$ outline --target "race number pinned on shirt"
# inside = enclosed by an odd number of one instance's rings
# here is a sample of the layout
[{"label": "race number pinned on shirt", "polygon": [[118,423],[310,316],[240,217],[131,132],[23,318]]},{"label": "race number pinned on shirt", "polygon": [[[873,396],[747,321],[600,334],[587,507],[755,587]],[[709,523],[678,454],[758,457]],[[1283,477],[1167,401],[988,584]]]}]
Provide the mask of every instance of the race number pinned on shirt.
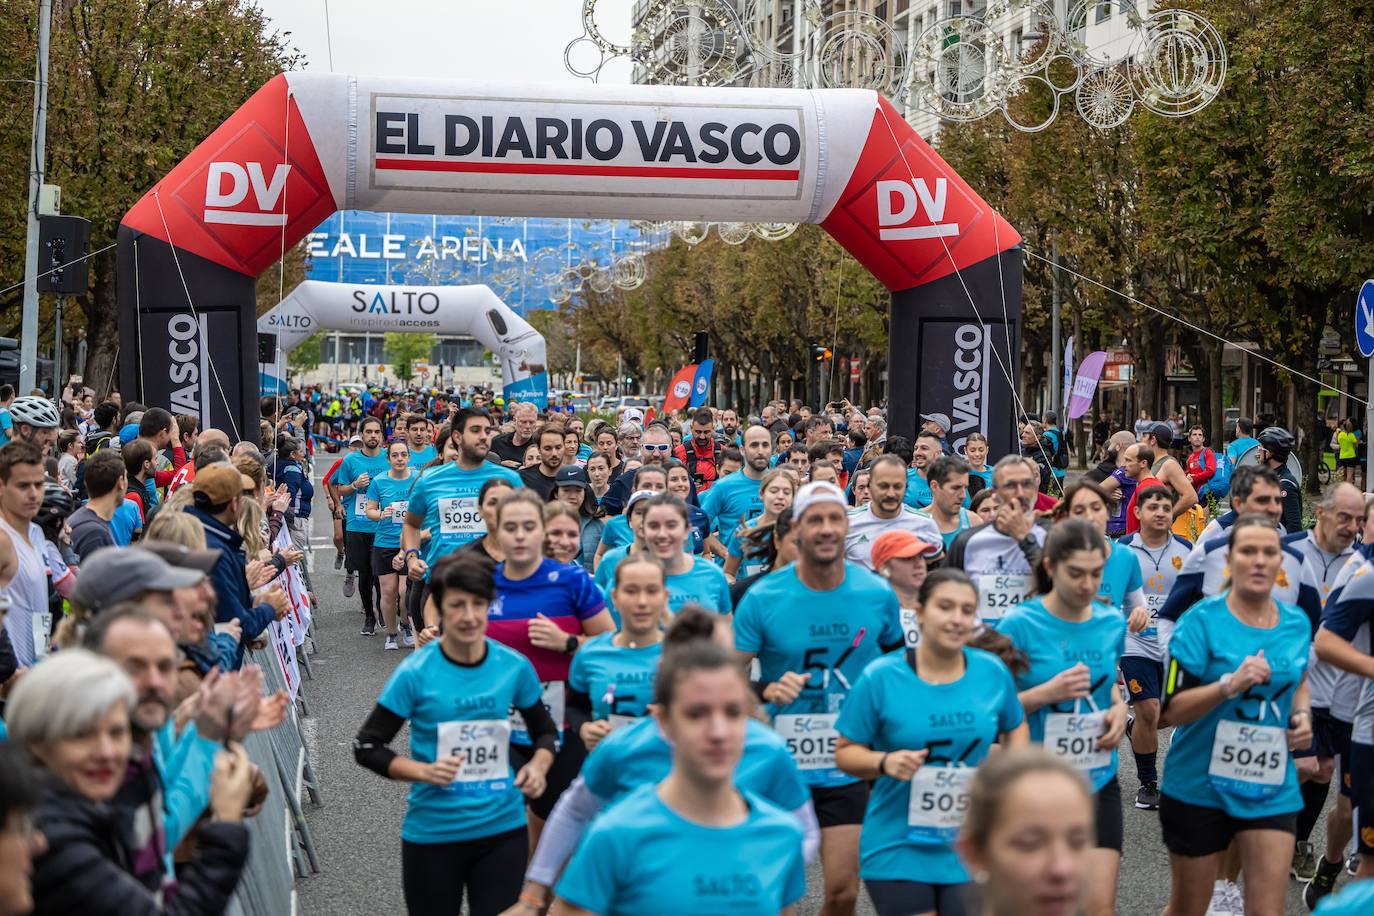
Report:
[{"label": "race number pinned on shirt", "polygon": [[609,714],[606,720],[612,732],[638,721],[638,717],[620,714]]},{"label": "race number pinned on shirt", "polygon": [[923,765],[917,770],[910,783],[907,839],[913,843],[948,844],[955,839],[963,823],[969,804],[968,786],[977,768]]},{"label": "race number pinned on shirt", "polygon": [[504,720],[486,720],[456,721],[440,723],[437,729],[436,759],[452,756],[461,756],[462,762],[453,783],[454,790],[471,792],[502,791],[508,787],[510,778],[509,745],[511,734],[510,724]]},{"label": "race number pinned on shirt", "polygon": [[40,661],[48,657],[50,653],[50,638],[52,623],[52,613],[46,612],[34,613],[31,618],[31,630],[35,661]]},{"label": "race number pinned on shirt", "polygon": [[1237,797],[1249,799],[1269,799],[1282,788],[1287,771],[1288,752],[1286,728],[1231,720],[1222,720],[1217,724],[1208,773],[1210,782],[1217,791]]},{"label": "race number pinned on shirt", "polygon": [[[561,735],[565,725],[565,682],[561,681],[543,682],[542,703],[549,712],[557,730]],[[512,708],[508,719],[512,732],[512,741],[526,745],[531,743],[525,721],[518,709]]]},{"label": "race number pinned on shirt", "polygon": [[408,501],[403,500],[394,502],[391,504],[388,511],[392,522],[396,524],[404,524],[406,516],[408,512]]},{"label": "race number pinned on shirt", "polygon": [[366,519],[366,509],[368,501],[364,490],[355,491],[354,498],[354,513],[355,518]]},{"label": "race number pinned on shirt", "polygon": [[985,620],[997,620],[1004,616],[1008,610],[1026,600],[1034,591],[1033,577],[1025,574],[982,574],[978,578],[980,616]]},{"label": "race number pinned on shirt", "polygon": [[917,646],[920,639],[920,633],[915,609],[901,608],[900,613],[900,621],[904,637],[905,647],[909,649]]},{"label": "race number pinned on shirt", "polygon": [[1145,596],[1146,607],[1150,615],[1150,625],[1138,635],[1148,637],[1157,636],[1158,632],[1157,622],[1159,613],[1168,598],[1167,594],[1150,594]]},{"label": "race number pinned on shirt", "polygon": [[440,531],[442,535],[480,535],[486,533],[486,527],[479,510],[477,497],[451,497],[439,499]]},{"label": "race number pinned on shirt", "polygon": [[1111,779],[1113,755],[1112,751],[1098,749],[1098,741],[1106,730],[1105,713],[1094,710],[1086,713],[1049,713],[1046,718],[1044,734],[1044,745],[1047,750],[1084,774],[1095,791]]},{"label": "race number pinned on shirt", "polygon": [[774,728],[784,740],[788,750],[802,771],[833,770],[838,734],[835,727],[839,713],[777,715],[774,720]]}]

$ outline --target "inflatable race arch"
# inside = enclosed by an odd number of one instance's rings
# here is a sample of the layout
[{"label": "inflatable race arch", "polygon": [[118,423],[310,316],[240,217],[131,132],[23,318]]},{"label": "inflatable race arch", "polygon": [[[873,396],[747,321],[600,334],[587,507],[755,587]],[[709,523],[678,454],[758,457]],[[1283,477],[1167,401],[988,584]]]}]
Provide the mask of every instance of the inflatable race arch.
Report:
[{"label": "inflatable race arch", "polygon": [[257,418],[255,279],[332,212],[345,208],[422,213],[708,221],[818,223],[892,291],[889,355],[889,423],[893,434],[912,436],[920,413],[939,412],[952,417],[954,445],[975,430],[988,435],[993,456],[1013,450],[1021,305],[1021,237],[925,143],[886,100],[870,90],[797,90],[439,81],[289,72],[272,79],[133,206],[118,229],[118,290],[121,312],[121,384],[126,397],[199,415],[207,424],[235,431],[251,429]]},{"label": "inflatable race arch", "polygon": [[257,333],[276,336],[275,362],[259,364],[260,377],[276,391],[285,377],[285,355],[317,331],[346,331],[352,333],[409,332],[472,336],[493,352],[501,366],[505,399],[531,401],[541,407],[547,406],[548,384],[545,337],[507,306],[487,285],[449,286],[382,286],[305,280],[277,305],[257,319]]}]

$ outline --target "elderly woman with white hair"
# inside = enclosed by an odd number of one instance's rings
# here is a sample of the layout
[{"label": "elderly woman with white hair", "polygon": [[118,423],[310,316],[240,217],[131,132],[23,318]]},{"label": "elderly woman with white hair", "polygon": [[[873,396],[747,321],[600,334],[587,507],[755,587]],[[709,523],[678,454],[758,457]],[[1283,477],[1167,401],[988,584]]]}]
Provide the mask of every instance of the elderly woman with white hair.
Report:
[{"label": "elderly woman with white hair", "polygon": [[221,913],[227,908],[247,858],[250,838],[241,821],[252,788],[252,768],[241,747],[219,753],[212,778],[210,809],[214,819],[199,830],[197,853],[179,877],[175,896],[164,904],[160,888],[149,888],[133,876],[123,839],[127,829],[119,810],[110,804],[123,779],[131,753],[130,713],[137,695],[129,678],[114,661],[82,649],[69,649],[53,656],[27,673],[11,692],[5,716],[12,741],[28,750],[44,771],[47,794],[34,816],[35,825],[47,839],[47,851],[34,861],[33,892],[36,914],[151,916],[162,913],[195,916]]}]

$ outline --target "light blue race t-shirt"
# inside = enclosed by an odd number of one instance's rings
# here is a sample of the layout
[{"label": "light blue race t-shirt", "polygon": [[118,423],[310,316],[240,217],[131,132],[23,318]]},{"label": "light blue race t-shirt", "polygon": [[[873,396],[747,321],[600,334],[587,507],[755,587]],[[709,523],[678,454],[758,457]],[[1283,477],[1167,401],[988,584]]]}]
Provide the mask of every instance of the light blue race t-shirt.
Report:
[{"label": "light blue race t-shirt", "polygon": [[[911,782],[880,775],[869,798],[860,841],[861,877],[872,880],[918,880],[936,884],[960,884],[971,880],[952,845],[959,828],[953,817],[963,810],[968,798],[962,780],[970,777],[999,735],[1018,727],[1025,718],[1012,676],[1000,659],[983,651],[965,648],[965,673],[957,681],[935,685],[922,680],[912,669],[905,652],[890,654],[870,663],[846,700],[836,727],[842,737],[881,752],[928,749],[930,754]],[[942,778],[953,775],[959,781],[950,783]]]},{"label": "light blue race t-shirt", "polygon": [[[384,451],[379,451],[376,455],[368,457],[361,449],[345,456],[333,479],[340,485],[351,484],[365,472],[374,480],[389,473],[389,463]],[[365,487],[344,498],[346,530],[355,532],[374,533],[378,524],[367,517],[365,513],[367,496]]]},{"label": "light blue race t-shirt", "polygon": [[390,470],[382,476],[373,478],[366,492],[366,499],[379,505],[383,517],[376,523],[373,545],[379,548],[398,548],[407,510],[409,493],[414,482],[419,475],[413,468],[407,468],[407,476],[398,480],[391,475]]},{"label": "light blue race t-shirt", "polygon": [[596,584],[601,590],[609,605],[611,592],[613,588],[615,571],[621,561],[628,555],[629,545],[607,550],[603,555],[593,577]]},{"label": "light blue race t-shirt", "polygon": [[735,641],[737,650],[758,656],[763,683],[775,682],[787,671],[810,676],[796,701],[784,707],[767,706],[774,724],[794,754],[808,784],[815,786],[840,786],[858,781],[834,766],[835,735],[834,722],[851,687],[869,663],[881,655],[884,648],[904,645],[898,598],[889,585],[873,573],[845,561],[843,583],[830,591],[814,591],[801,582],[795,565],[789,565],[756,581],[745,595],[735,613]]},{"label": "light blue race t-shirt", "polygon": [[633,541],[633,533],[629,525],[627,515],[622,514],[608,518],[602,530],[601,542],[605,544],[608,552],[614,549],[627,546]]},{"label": "light blue race t-shirt", "polygon": [[424,763],[434,762],[441,736],[446,753],[461,753],[468,759],[454,783],[446,788],[418,782],[412,785],[401,831],[402,839],[416,843],[448,843],[487,837],[522,827],[526,822],[524,796],[513,784],[514,771],[509,762],[510,708],[528,708],[540,700],[541,688],[533,667],[522,655],[488,638],[486,656],[477,665],[462,665],[446,657],[437,640],[411,654],[395,669],[377,700],[381,706],[410,722],[410,757]]},{"label": "light blue race t-shirt", "polygon": [[[729,614],[732,608],[729,583],[721,569],[703,557],[688,555],[689,569],[685,572],[666,576],[669,609],[675,613],[688,604],[696,604],[705,609],[724,615]],[[611,557],[607,554],[597,572],[598,585],[602,586],[608,606],[619,627],[619,612],[613,607],[612,594],[615,568],[624,557],[624,553],[614,558],[614,565],[608,564]],[[610,565],[603,585],[601,571]]]},{"label": "light blue race t-shirt", "polygon": [[421,450],[410,450],[409,466],[419,471],[434,460],[437,455],[437,449],[432,443]]},{"label": "light blue race t-shirt", "polygon": [[755,479],[746,476],[743,469],[720,478],[704,493],[699,496],[700,507],[711,521],[722,544],[728,548],[733,543],[736,531],[740,524],[750,522],[764,512],[761,494],[761,478]]},{"label": "light blue race t-shirt", "polygon": [[1365,916],[1374,911],[1374,881],[1363,880],[1352,883],[1339,891],[1321,900],[1314,912],[1314,916]]},{"label": "light blue race t-shirt", "polygon": [[645,715],[652,696],[654,679],[662,653],[662,642],[635,648],[615,646],[612,632],[598,635],[586,641],[574,656],[568,678],[569,688],[590,696],[593,721],[609,720],[610,716],[639,718]]},{"label": "light blue race t-shirt", "polygon": [[729,827],[707,827],[689,820],[662,803],[655,785],[646,785],[600,815],[589,829],[556,887],[558,897],[599,916],[697,916],[728,913],[732,916],[775,916],[805,895],[805,866],[802,849],[803,831],[797,820],[753,793],[743,793],[749,811],[743,823]]},{"label": "light blue race t-shirt", "polygon": [[[600,742],[584,762],[580,775],[588,790],[601,799],[612,803],[643,785],[656,784],[667,776],[672,766],[672,749],[653,718],[645,717],[636,722],[614,731]],[[742,790],[757,794],[785,811],[794,811],[811,802],[811,795],[782,739],[768,726],[752,718],[746,723],[745,747],[735,774],[735,785]]]},{"label": "light blue race t-shirt", "polygon": [[1118,541],[1111,541],[1111,551],[1104,566],[1102,581],[1099,589],[1098,600],[1122,610],[1127,597],[1133,593],[1143,589],[1143,579],[1135,551],[1128,545]]},{"label": "light blue race t-shirt", "polygon": [[116,509],[110,521],[110,528],[112,537],[118,546],[127,547],[132,543],[134,533],[142,528],[143,522],[137,504],[126,499]]},{"label": "light blue race t-shirt", "polygon": [[1171,744],[1160,792],[1185,803],[1222,810],[1236,818],[1262,818],[1299,811],[1303,803],[1287,742],[1287,729],[1295,692],[1306,672],[1311,641],[1309,617],[1295,606],[1278,600],[1278,625],[1263,630],[1243,623],[1228,609],[1225,593],[1201,601],[1180,618],[1170,641],[1167,680],[1172,684],[1184,673],[1204,683],[1214,683],[1224,674],[1236,670],[1245,658],[1262,652],[1272,671],[1269,683],[1257,685],[1223,702],[1193,722],[1177,725]]},{"label": "light blue race t-shirt", "polygon": [[1112,706],[1112,689],[1116,682],[1118,662],[1124,651],[1126,623],[1121,611],[1094,601],[1090,618],[1082,622],[1069,622],[1049,612],[1039,595],[1013,607],[997,624],[997,630],[1008,637],[1028,658],[1031,669],[1015,678],[1019,692],[1041,685],[1082,661],[1090,670],[1090,697],[1047,705],[1027,715],[1031,739],[1078,768],[1097,792],[1116,775],[1118,760],[1116,750],[1098,751],[1096,745],[1103,724],[1092,717],[1106,713]]},{"label": "light blue race t-shirt", "polygon": [[478,507],[479,494],[484,483],[493,478],[506,479],[515,489],[524,485],[514,471],[491,462],[483,462],[478,468],[467,470],[453,462],[427,470],[415,481],[409,497],[408,512],[424,515],[422,528],[432,533],[424,548],[424,560],[431,569],[438,560],[470,542],[485,536],[487,529]]}]

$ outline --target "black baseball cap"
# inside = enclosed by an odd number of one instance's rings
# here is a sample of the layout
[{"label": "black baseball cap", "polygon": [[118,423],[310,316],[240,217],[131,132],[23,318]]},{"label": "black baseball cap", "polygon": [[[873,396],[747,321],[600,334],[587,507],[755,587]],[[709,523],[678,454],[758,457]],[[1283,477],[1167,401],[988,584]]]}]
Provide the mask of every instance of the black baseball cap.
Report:
[{"label": "black baseball cap", "polygon": [[1146,429],[1147,434],[1154,436],[1159,446],[1163,448],[1167,448],[1171,447],[1174,437],[1173,428],[1167,423],[1161,421],[1154,423]]}]

